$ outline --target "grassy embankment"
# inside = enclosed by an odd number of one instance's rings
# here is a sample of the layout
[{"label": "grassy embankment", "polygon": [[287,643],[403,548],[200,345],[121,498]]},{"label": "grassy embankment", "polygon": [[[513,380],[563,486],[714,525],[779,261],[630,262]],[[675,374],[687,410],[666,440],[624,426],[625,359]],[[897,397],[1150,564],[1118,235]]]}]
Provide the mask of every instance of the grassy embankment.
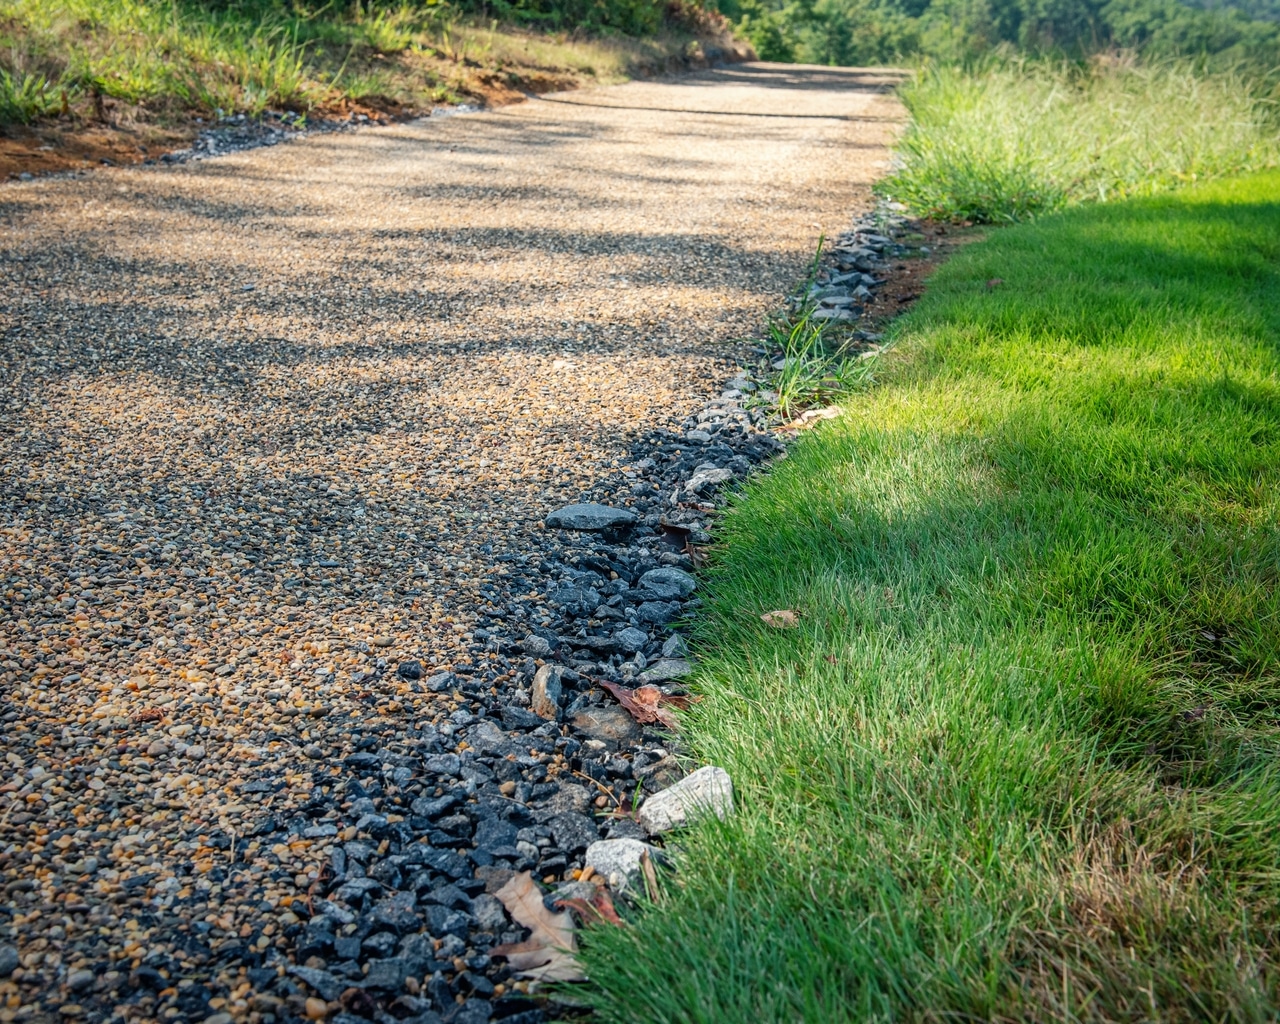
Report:
[{"label": "grassy embankment", "polygon": [[[1159,196],[1084,206],[996,232],[954,257],[894,332],[898,342],[875,388],[848,401],[844,416],[801,440],[770,474],[752,482],[724,520],[699,631],[701,701],[686,718],[685,738],[696,759],[731,771],[742,805],[731,822],[700,825],[680,839],[680,871],[631,927],[592,932],[585,953],[602,1021],[652,1022],[940,1020],[1115,1021],[1274,1020],[1280,996],[1280,505],[1280,175],[1274,172]],[[769,629],[759,617],[772,609],[795,609],[800,628]]]},{"label": "grassy embankment", "polygon": [[513,27],[466,14],[466,9],[440,3],[375,6],[344,2],[308,5],[266,0],[213,3],[196,0],[0,0],[0,126],[71,115],[86,119],[176,119],[195,113],[258,112],[268,108],[341,109],[354,103],[395,112],[428,109],[436,103],[569,86],[581,80],[614,81],[640,70],[660,69],[698,55],[700,43],[723,31],[723,22],[690,6],[674,19],[654,0],[616,0],[592,5],[580,19],[557,17],[571,0],[549,5],[525,27]]},{"label": "grassy embankment", "polygon": [[884,191],[909,204],[917,213],[941,219],[998,222],[1020,220],[1077,203],[1156,194],[1198,182],[1280,163],[1280,139],[1275,106],[1258,80],[1227,73],[1207,73],[1182,60],[1147,66],[1098,61],[1083,65],[1043,61],[999,63],[977,74],[941,65],[924,70],[901,91],[913,121],[898,150],[903,166],[882,185]]}]

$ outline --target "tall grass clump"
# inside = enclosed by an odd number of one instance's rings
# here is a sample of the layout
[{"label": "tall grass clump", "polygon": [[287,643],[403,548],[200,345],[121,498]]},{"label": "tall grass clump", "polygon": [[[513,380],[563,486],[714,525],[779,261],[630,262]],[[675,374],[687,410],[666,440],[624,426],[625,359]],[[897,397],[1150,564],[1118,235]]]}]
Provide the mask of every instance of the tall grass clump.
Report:
[{"label": "tall grass clump", "polygon": [[952,66],[929,66],[901,91],[913,121],[898,150],[899,165],[880,188],[921,214],[942,219],[981,222],[1012,222],[1077,203],[1156,194],[1190,183],[1277,165],[1280,138],[1273,108],[1233,75],[1201,73],[1185,62],[1141,66],[1097,60],[1088,66],[1017,62],[974,73]]},{"label": "tall grass clump", "polygon": [[30,72],[19,72],[0,67],[0,123],[28,123],[40,116],[56,111],[61,106],[59,93],[43,75]]},{"label": "tall grass clump", "polygon": [[[724,517],[695,625],[699,700],[682,719],[682,741],[692,763],[723,765],[734,781],[737,812],[667,838],[675,871],[628,927],[591,930],[582,944],[600,1024],[856,1024],[962,1021],[1056,1024],[1274,1022],[1280,1002],[1280,203],[1280,171],[1154,197],[1082,206],[995,233],[954,255],[901,323],[876,385],[845,399],[843,415],[800,439],[768,474],[750,482]],[[775,628],[761,617],[780,608],[795,612],[795,628]]]}]

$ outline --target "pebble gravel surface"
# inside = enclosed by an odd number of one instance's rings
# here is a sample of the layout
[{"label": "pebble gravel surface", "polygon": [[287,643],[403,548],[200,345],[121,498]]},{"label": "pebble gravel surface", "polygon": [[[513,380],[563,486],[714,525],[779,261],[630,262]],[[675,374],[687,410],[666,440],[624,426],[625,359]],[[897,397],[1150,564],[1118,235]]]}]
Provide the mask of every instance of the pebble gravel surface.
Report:
[{"label": "pebble gravel surface", "polygon": [[211,160],[0,186],[0,1021],[177,1021],[260,1024],[299,1019],[531,1024],[555,1016],[490,948],[524,938],[494,894],[520,870],[554,890],[579,885],[587,848],[604,840],[646,840],[633,804],[683,775],[661,723],[638,724],[607,689],[650,683],[677,700],[688,657],[677,626],[697,610],[695,563],[719,492],[778,449],[732,385],[748,339],[802,275],[820,232],[838,233],[884,167],[901,117],[887,73],[755,64],[529,101],[486,113],[307,138]]}]

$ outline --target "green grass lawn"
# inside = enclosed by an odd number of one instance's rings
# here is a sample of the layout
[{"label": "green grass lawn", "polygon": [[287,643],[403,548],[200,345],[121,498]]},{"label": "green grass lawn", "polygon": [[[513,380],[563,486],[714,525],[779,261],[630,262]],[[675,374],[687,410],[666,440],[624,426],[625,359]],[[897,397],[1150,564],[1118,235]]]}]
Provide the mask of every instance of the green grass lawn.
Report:
[{"label": "green grass lawn", "polygon": [[[1160,197],[1084,207],[995,233],[946,264],[896,332],[898,345],[874,390],[850,399],[845,416],[801,441],[769,475],[755,481],[725,519],[700,629],[702,701],[687,718],[687,742],[699,760],[732,772],[742,805],[735,819],[688,832],[664,899],[627,927],[589,935],[586,956],[602,1020],[721,1024],[890,1020],[1163,1021],[1275,1020],[1280,1012],[1280,589],[1280,374],[1280,174],[1270,173]],[[759,618],[772,609],[796,609],[800,629],[770,630]]]}]

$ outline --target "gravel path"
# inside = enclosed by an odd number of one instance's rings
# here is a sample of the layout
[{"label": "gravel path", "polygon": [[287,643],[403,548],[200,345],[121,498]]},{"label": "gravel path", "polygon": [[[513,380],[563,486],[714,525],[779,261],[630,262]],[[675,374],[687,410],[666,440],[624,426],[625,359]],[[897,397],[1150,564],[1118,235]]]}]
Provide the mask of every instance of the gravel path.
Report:
[{"label": "gravel path", "polygon": [[[773,450],[731,407],[680,427],[732,378],[742,345],[801,273],[821,230],[834,235],[867,199],[901,114],[881,74],[759,64],[535,100],[491,112],[304,140],[200,163],[0,187],[0,830],[0,1022],[110,1019],[270,1023],[297,1017],[531,1024],[544,1014],[487,948],[522,937],[491,893],[515,870],[572,881],[590,841],[643,834],[604,812],[675,777],[661,732],[638,728],[596,684],[679,676],[682,575],[714,487],[671,497],[702,466],[738,474]],[[552,509],[594,497],[631,510],[638,524],[613,536],[544,528]],[[545,664],[563,691],[550,707],[532,681]]]}]

